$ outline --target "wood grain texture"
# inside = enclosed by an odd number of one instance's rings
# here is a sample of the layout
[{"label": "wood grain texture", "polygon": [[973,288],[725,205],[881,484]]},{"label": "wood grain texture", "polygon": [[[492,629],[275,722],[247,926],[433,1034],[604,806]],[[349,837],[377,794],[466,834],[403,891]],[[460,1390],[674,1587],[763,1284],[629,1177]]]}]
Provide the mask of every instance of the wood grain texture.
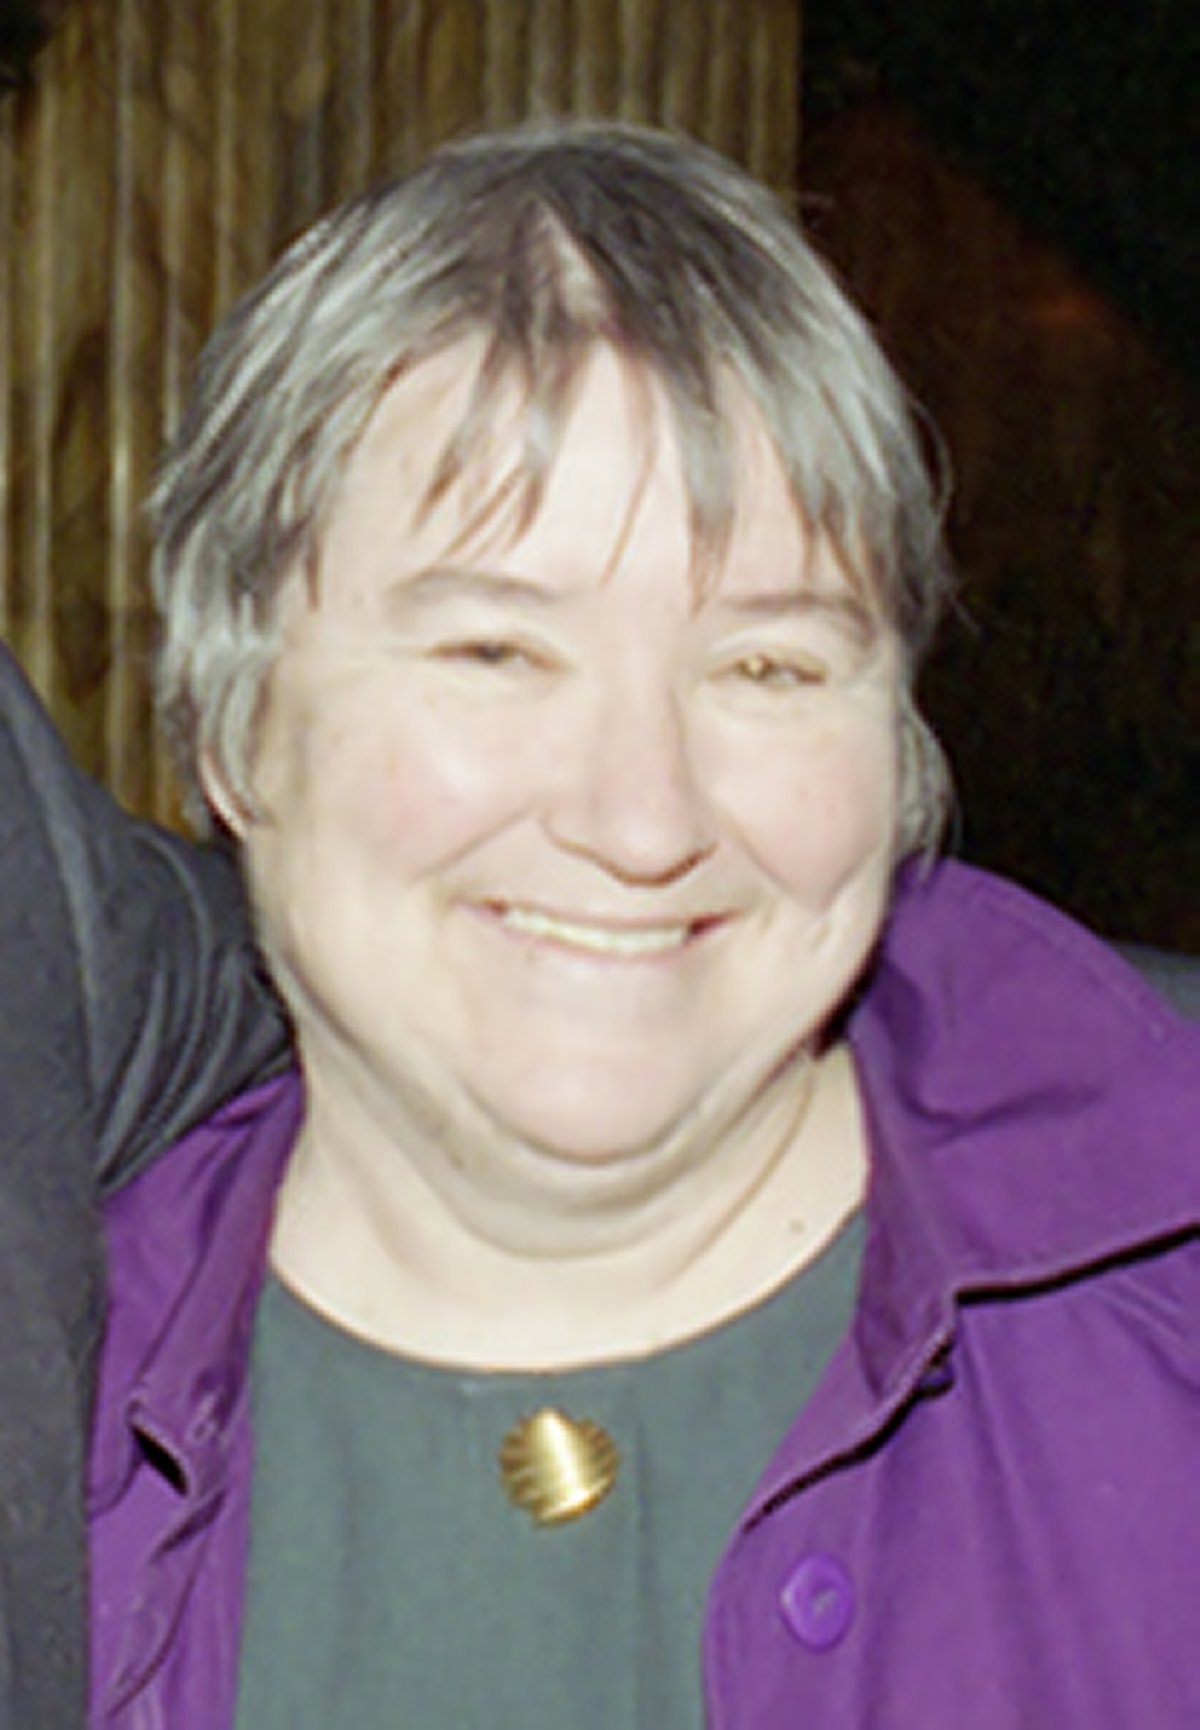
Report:
[{"label": "wood grain texture", "polygon": [[718,145],[785,190],[793,185],[797,142],[798,8],[793,0],[169,0],[73,0],[39,65],[36,83],[0,112],[0,491],[0,624],[44,693],[77,756],[139,810],[170,819],[176,815],[170,778],[154,740],[149,672],[154,627],[144,584],[147,548],[142,506],[165,435],[177,420],[197,351],[213,323],[317,212],[453,135],[546,113],[613,115],[678,127]]}]

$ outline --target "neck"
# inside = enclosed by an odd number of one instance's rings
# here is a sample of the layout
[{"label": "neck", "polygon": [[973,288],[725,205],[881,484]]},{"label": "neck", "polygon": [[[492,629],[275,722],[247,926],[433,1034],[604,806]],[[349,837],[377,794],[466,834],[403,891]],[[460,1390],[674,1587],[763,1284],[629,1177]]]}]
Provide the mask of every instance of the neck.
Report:
[{"label": "neck", "polygon": [[688,1339],[754,1305],[815,1257],[862,1198],[866,1161],[852,1063],[843,1047],[817,1058],[793,1058],[731,1122],[719,1112],[632,1158],[579,1165],[471,1124],[407,1107],[405,1125],[382,1127],[360,1104],[351,1117],[310,1084],[308,1115],[281,1193],[272,1248],[274,1268],[297,1293],[338,1325],[389,1350],[439,1363],[498,1370],[566,1368],[642,1355]]}]

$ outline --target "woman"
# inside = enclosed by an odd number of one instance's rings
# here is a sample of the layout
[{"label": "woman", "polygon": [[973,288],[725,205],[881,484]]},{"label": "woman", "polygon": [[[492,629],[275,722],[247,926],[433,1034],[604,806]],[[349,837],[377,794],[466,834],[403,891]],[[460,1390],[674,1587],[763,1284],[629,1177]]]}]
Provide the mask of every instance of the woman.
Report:
[{"label": "woman", "polygon": [[1186,1608],[1197,1591],[1196,1377],[1185,1317],[1197,1294],[1194,1041],[1100,945],[1010,887],[932,860],[946,778],[911,689],[946,589],[936,510],[901,392],[863,324],[766,193],[703,151],[637,131],[549,127],[475,141],[317,226],[215,338],[157,500],[167,715],[206,800],[239,839],[266,952],[296,1024],[302,1074],[243,1097],[109,1210],[114,1293],[93,1457],[94,1721],[101,1725],[623,1724],[992,1726],[1185,1722],[1199,1701]]}]

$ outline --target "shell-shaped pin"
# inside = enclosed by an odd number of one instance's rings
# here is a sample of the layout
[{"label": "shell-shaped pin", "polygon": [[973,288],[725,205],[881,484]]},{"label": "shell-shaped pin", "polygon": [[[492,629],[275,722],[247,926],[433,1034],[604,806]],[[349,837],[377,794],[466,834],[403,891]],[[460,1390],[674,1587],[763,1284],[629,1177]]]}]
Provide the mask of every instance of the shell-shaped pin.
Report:
[{"label": "shell-shaped pin", "polygon": [[518,1422],[504,1437],[498,1457],[501,1481],[510,1500],[529,1514],[537,1525],[552,1525],[578,1518],[597,1505],[614,1486],[620,1464],[617,1446],[602,1427],[589,1419],[573,1420],[554,1408],[545,1408]]}]

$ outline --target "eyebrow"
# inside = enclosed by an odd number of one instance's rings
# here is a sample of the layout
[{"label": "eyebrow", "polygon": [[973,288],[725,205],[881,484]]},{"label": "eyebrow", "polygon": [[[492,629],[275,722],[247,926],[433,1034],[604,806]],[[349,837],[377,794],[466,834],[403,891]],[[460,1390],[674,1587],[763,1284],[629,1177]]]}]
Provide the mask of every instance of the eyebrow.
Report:
[{"label": "eyebrow", "polygon": [[[431,566],[393,582],[387,594],[388,611],[402,618],[447,603],[468,602],[517,605],[522,610],[545,613],[570,601],[572,592],[551,589],[507,573],[455,566]],[[779,619],[793,617],[825,616],[850,629],[862,643],[871,643],[879,629],[879,620],[866,603],[852,593],[820,593],[807,589],[778,589],[733,596],[714,595],[706,605],[715,613],[747,619]]]},{"label": "eyebrow", "polygon": [[879,629],[879,620],[865,601],[851,593],[821,593],[806,589],[764,591],[745,595],[713,596],[713,611],[754,619],[767,619],[829,615],[838,622],[849,626],[865,641],[869,641]]},{"label": "eyebrow", "polygon": [[545,610],[566,598],[560,593],[505,573],[450,566],[436,566],[423,569],[392,584],[388,592],[388,610],[402,614],[452,601],[501,601],[533,610]]}]

